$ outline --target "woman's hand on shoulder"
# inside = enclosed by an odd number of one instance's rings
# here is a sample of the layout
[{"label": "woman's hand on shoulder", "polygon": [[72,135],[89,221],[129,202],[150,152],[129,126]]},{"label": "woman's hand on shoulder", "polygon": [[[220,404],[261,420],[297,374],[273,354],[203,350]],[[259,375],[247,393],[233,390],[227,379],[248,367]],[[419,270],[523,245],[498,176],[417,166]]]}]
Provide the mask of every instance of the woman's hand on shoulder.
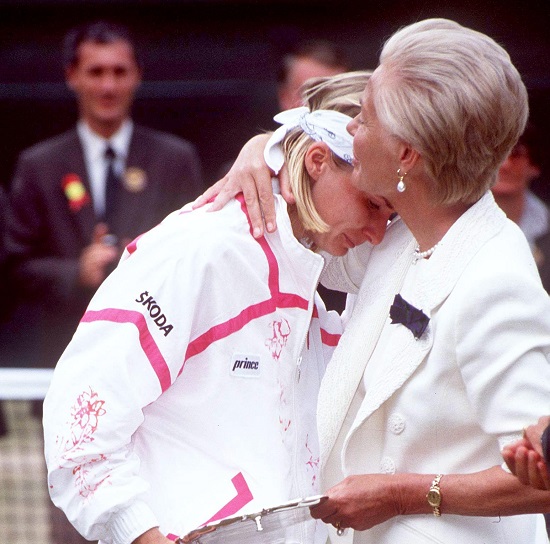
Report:
[{"label": "woman's hand on shoulder", "polygon": [[230,170],[224,177],[213,185],[197,198],[193,205],[194,209],[212,201],[210,211],[217,211],[221,209],[233,198],[242,191],[252,225],[254,237],[259,238],[264,234],[264,221],[266,231],[271,232],[276,230],[275,208],[271,181],[272,173],[265,163],[263,156],[263,150],[269,138],[269,134],[262,134],[254,137],[245,144]]}]

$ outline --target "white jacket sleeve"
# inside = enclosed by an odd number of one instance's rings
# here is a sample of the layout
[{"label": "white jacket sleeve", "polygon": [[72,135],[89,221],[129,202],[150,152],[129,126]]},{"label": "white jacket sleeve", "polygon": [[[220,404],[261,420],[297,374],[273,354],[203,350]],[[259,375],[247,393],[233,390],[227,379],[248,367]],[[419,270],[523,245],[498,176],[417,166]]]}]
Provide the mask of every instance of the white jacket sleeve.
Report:
[{"label": "white jacket sleeve", "polygon": [[[454,319],[449,321],[449,337],[460,339],[455,346],[457,361],[470,400],[481,425],[486,433],[498,435],[501,449],[508,442],[522,438],[518,431],[532,420],[534,414],[547,412],[549,407],[550,375],[550,304],[537,276],[529,274],[525,267],[518,266],[512,261],[500,270],[498,283],[494,279],[490,262],[497,262],[498,256],[491,255],[465,272],[450,297],[447,305]],[[463,296],[467,288],[468,296]]]},{"label": "white jacket sleeve", "polygon": [[[96,293],[72,340],[56,367],[52,383],[44,404],[45,449],[49,489],[53,502],[64,511],[70,521],[85,538],[115,544],[128,544],[145,531],[158,525],[155,515],[141,498],[148,485],[139,475],[140,460],[133,450],[133,435],[144,420],[143,409],[157,399],[176,379],[185,360],[187,347],[199,321],[204,322],[212,318],[209,312],[219,312],[221,308],[209,303],[209,286],[216,271],[210,264],[211,259],[203,237],[199,242],[192,232],[186,240],[177,229],[166,229],[161,226],[151,231],[138,242],[136,251],[121,263]],[[229,285],[233,280],[229,265],[225,274]],[[170,249],[184,246],[184,252]]]}]

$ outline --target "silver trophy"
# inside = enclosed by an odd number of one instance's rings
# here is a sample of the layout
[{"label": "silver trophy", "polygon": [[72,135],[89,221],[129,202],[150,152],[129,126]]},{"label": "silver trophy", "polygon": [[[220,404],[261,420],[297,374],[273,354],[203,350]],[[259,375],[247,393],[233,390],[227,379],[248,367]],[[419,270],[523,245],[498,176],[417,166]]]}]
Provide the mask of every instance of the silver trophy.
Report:
[{"label": "silver trophy", "polygon": [[253,513],[222,519],[205,525],[190,532],[177,540],[175,544],[226,544],[230,543],[249,544],[301,544],[296,535],[298,536],[297,525],[312,519],[310,514],[309,507],[319,504],[328,497],[319,495],[301,499],[297,499]]}]

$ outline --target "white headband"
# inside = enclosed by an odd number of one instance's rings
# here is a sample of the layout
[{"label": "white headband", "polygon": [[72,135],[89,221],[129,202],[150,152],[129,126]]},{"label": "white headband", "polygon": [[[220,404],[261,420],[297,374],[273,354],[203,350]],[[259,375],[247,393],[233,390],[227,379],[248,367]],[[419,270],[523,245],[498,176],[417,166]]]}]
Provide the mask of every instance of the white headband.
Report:
[{"label": "white headband", "polygon": [[349,133],[346,128],[352,118],[342,113],[331,110],[316,110],[311,113],[307,107],[299,107],[281,112],[275,116],[274,120],[282,125],[273,133],[264,150],[264,158],[267,164],[277,175],[284,164],[284,156],[281,143],[288,132],[295,128],[299,127],[313,140],[326,143],[334,153],[345,161],[351,164],[353,157],[353,138]]}]

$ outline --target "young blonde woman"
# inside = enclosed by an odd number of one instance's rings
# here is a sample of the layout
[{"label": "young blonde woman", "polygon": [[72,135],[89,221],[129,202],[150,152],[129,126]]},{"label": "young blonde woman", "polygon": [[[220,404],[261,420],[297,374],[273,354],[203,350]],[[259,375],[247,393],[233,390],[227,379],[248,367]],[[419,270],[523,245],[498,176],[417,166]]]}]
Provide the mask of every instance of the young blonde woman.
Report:
[{"label": "young blonde woman", "polygon": [[[370,74],[362,72],[340,76],[312,87],[307,107],[283,113],[282,126],[273,136],[266,156],[274,166],[286,161],[291,170],[292,197],[275,196],[279,231],[255,240],[242,196],[216,215],[187,206],[167,217],[161,224],[129,245],[118,267],[98,290],[58,365],[44,405],[45,446],[51,497],[85,538],[113,544],[167,543],[203,524],[318,492],[318,451],[315,416],[317,394],[322,374],[342,330],[339,315],[327,312],[315,289],[325,262],[319,251],[340,255],[362,242],[379,243],[384,236],[389,213],[382,200],[369,198],[351,184],[352,139],[345,127],[359,110],[359,96]],[[311,520],[285,535],[286,543],[325,541],[323,525]]]}]

